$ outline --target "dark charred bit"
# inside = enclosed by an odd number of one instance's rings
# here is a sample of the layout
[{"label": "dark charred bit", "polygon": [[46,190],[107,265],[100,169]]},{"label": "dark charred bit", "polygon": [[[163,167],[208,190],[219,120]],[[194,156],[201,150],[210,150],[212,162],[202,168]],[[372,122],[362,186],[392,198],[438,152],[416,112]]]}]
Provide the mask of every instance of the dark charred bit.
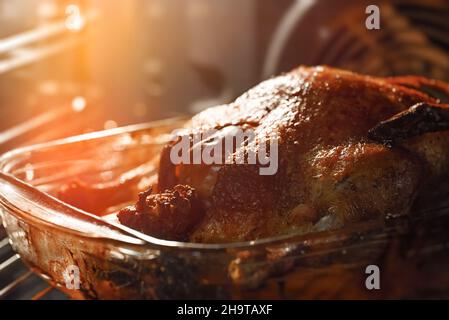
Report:
[{"label": "dark charred bit", "polygon": [[441,104],[419,103],[387,120],[381,122],[368,132],[368,137],[372,140],[386,144],[395,144],[407,139],[427,133],[441,131],[449,130],[449,105]]},{"label": "dark charred bit", "polygon": [[139,199],[134,206],[127,207],[121,210],[118,215],[119,222],[124,225],[137,230],[141,232],[161,239],[182,241],[187,240],[189,235],[192,230],[202,219],[204,215],[204,211],[195,190],[191,187],[186,185],[177,185],[171,189],[166,190],[162,193],[153,193],[151,188],[139,194]]},{"label": "dark charred bit", "polygon": [[153,190],[152,187],[149,187],[146,191],[140,192],[138,195],[138,200],[135,206],[136,210],[140,212],[145,212],[146,210],[146,200],[148,196],[152,194]]}]

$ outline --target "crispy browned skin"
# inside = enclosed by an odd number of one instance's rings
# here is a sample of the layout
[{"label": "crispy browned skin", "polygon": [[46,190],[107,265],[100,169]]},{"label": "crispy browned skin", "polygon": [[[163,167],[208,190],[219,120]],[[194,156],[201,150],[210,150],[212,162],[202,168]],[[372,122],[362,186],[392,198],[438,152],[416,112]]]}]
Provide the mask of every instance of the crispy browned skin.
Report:
[{"label": "crispy browned skin", "polygon": [[121,210],[118,218],[121,223],[144,233],[169,240],[187,240],[187,236],[193,228],[203,216],[203,209],[194,189],[188,186],[176,185],[172,190],[168,190],[162,193],[153,194],[151,189],[145,192],[139,193],[139,199],[135,206],[130,206]]},{"label": "crispy browned skin", "polygon": [[[279,168],[277,174],[270,176],[261,176],[256,165],[225,165],[221,166],[189,165],[172,166],[168,156],[170,145],[161,157],[159,181],[159,190],[169,189],[178,184],[188,185],[196,189],[206,213],[186,236],[192,242],[228,242],[254,239],[282,234],[300,229],[307,230],[327,214],[341,224],[384,215],[407,213],[417,195],[426,189],[426,183],[440,179],[449,172],[449,132],[427,133],[393,146],[369,138],[368,132],[382,121],[386,120],[418,103],[438,105],[441,101],[427,92],[419,90],[420,78],[381,79],[325,67],[301,67],[291,72],[266,81],[245,93],[234,102],[228,105],[211,108],[193,117],[186,127],[205,131],[209,128],[220,128],[223,134],[233,126],[254,128],[258,136],[262,137],[272,130],[279,134]],[[437,86],[440,93],[449,95],[449,90],[446,84],[439,82]],[[237,156],[251,145],[236,150]]]}]

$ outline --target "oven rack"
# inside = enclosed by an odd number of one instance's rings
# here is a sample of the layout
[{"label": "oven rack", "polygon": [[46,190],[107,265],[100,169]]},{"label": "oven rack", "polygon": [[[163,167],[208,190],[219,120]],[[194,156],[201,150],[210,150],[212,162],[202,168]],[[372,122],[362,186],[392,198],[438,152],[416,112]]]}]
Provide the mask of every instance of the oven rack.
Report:
[{"label": "oven rack", "polygon": [[51,286],[44,280],[32,272],[21,260],[18,254],[15,253],[10,245],[9,240],[3,227],[0,225],[0,300],[64,300],[69,298],[66,295],[57,289]]}]

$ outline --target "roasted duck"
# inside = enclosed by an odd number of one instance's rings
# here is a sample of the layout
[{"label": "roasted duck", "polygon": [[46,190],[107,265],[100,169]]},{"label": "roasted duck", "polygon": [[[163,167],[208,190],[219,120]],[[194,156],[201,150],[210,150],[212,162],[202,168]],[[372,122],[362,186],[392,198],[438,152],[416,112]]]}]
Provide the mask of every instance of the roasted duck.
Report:
[{"label": "roasted duck", "polygon": [[[294,232],[306,232],[338,227],[361,220],[408,213],[413,205],[430,198],[439,184],[444,181],[449,172],[449,130],[449,92],[449,86],[444,83],[419,77],[377,78],[326,67],[300,67],[292,71],[259,84],[228,105],[214,107],[197,114],[186,124],[183,132],[199,132],[216,129],[215,138],[224,139],[236,129],[253,129],[257,140],[239,144],[229,156],[234,158],[243,157],[246,151],[257,150],[266,143],[266,136],[276,132],[278,148],[278,171],[271,175],[260,175],[260,164],[174,164],[169,156],[178,139],[166,145],[160,156],[158,182],[141,194],[137,203],[120,211],[117,218],[123,224],[159,238],[197,242],[218,243],[251,240]],[[70,203],[69,190],[59,195]]]}]

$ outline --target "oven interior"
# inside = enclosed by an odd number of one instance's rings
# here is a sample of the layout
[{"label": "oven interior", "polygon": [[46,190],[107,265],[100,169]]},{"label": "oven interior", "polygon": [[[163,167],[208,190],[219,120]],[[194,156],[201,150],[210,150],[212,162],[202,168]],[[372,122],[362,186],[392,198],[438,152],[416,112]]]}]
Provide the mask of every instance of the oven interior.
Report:
[{"label": "oven interior", "polygon": [[[378,1],[382,16],[380,30],[367,30],[365,25],[367,1],[273,0],[189,0],[132,0],[128,1],[114,0],[0,0],[0,153],[17,147],[98,130],[197,112],[207,107],[228,102],[260,81],[301,64],[313,65],[324,64],[375,75],[416,74],[449,81],[449,2],[442,0]],[[0,299],[62,299],[66,296],[32,273],[12,250],[4,231],[0,228]]]}]

